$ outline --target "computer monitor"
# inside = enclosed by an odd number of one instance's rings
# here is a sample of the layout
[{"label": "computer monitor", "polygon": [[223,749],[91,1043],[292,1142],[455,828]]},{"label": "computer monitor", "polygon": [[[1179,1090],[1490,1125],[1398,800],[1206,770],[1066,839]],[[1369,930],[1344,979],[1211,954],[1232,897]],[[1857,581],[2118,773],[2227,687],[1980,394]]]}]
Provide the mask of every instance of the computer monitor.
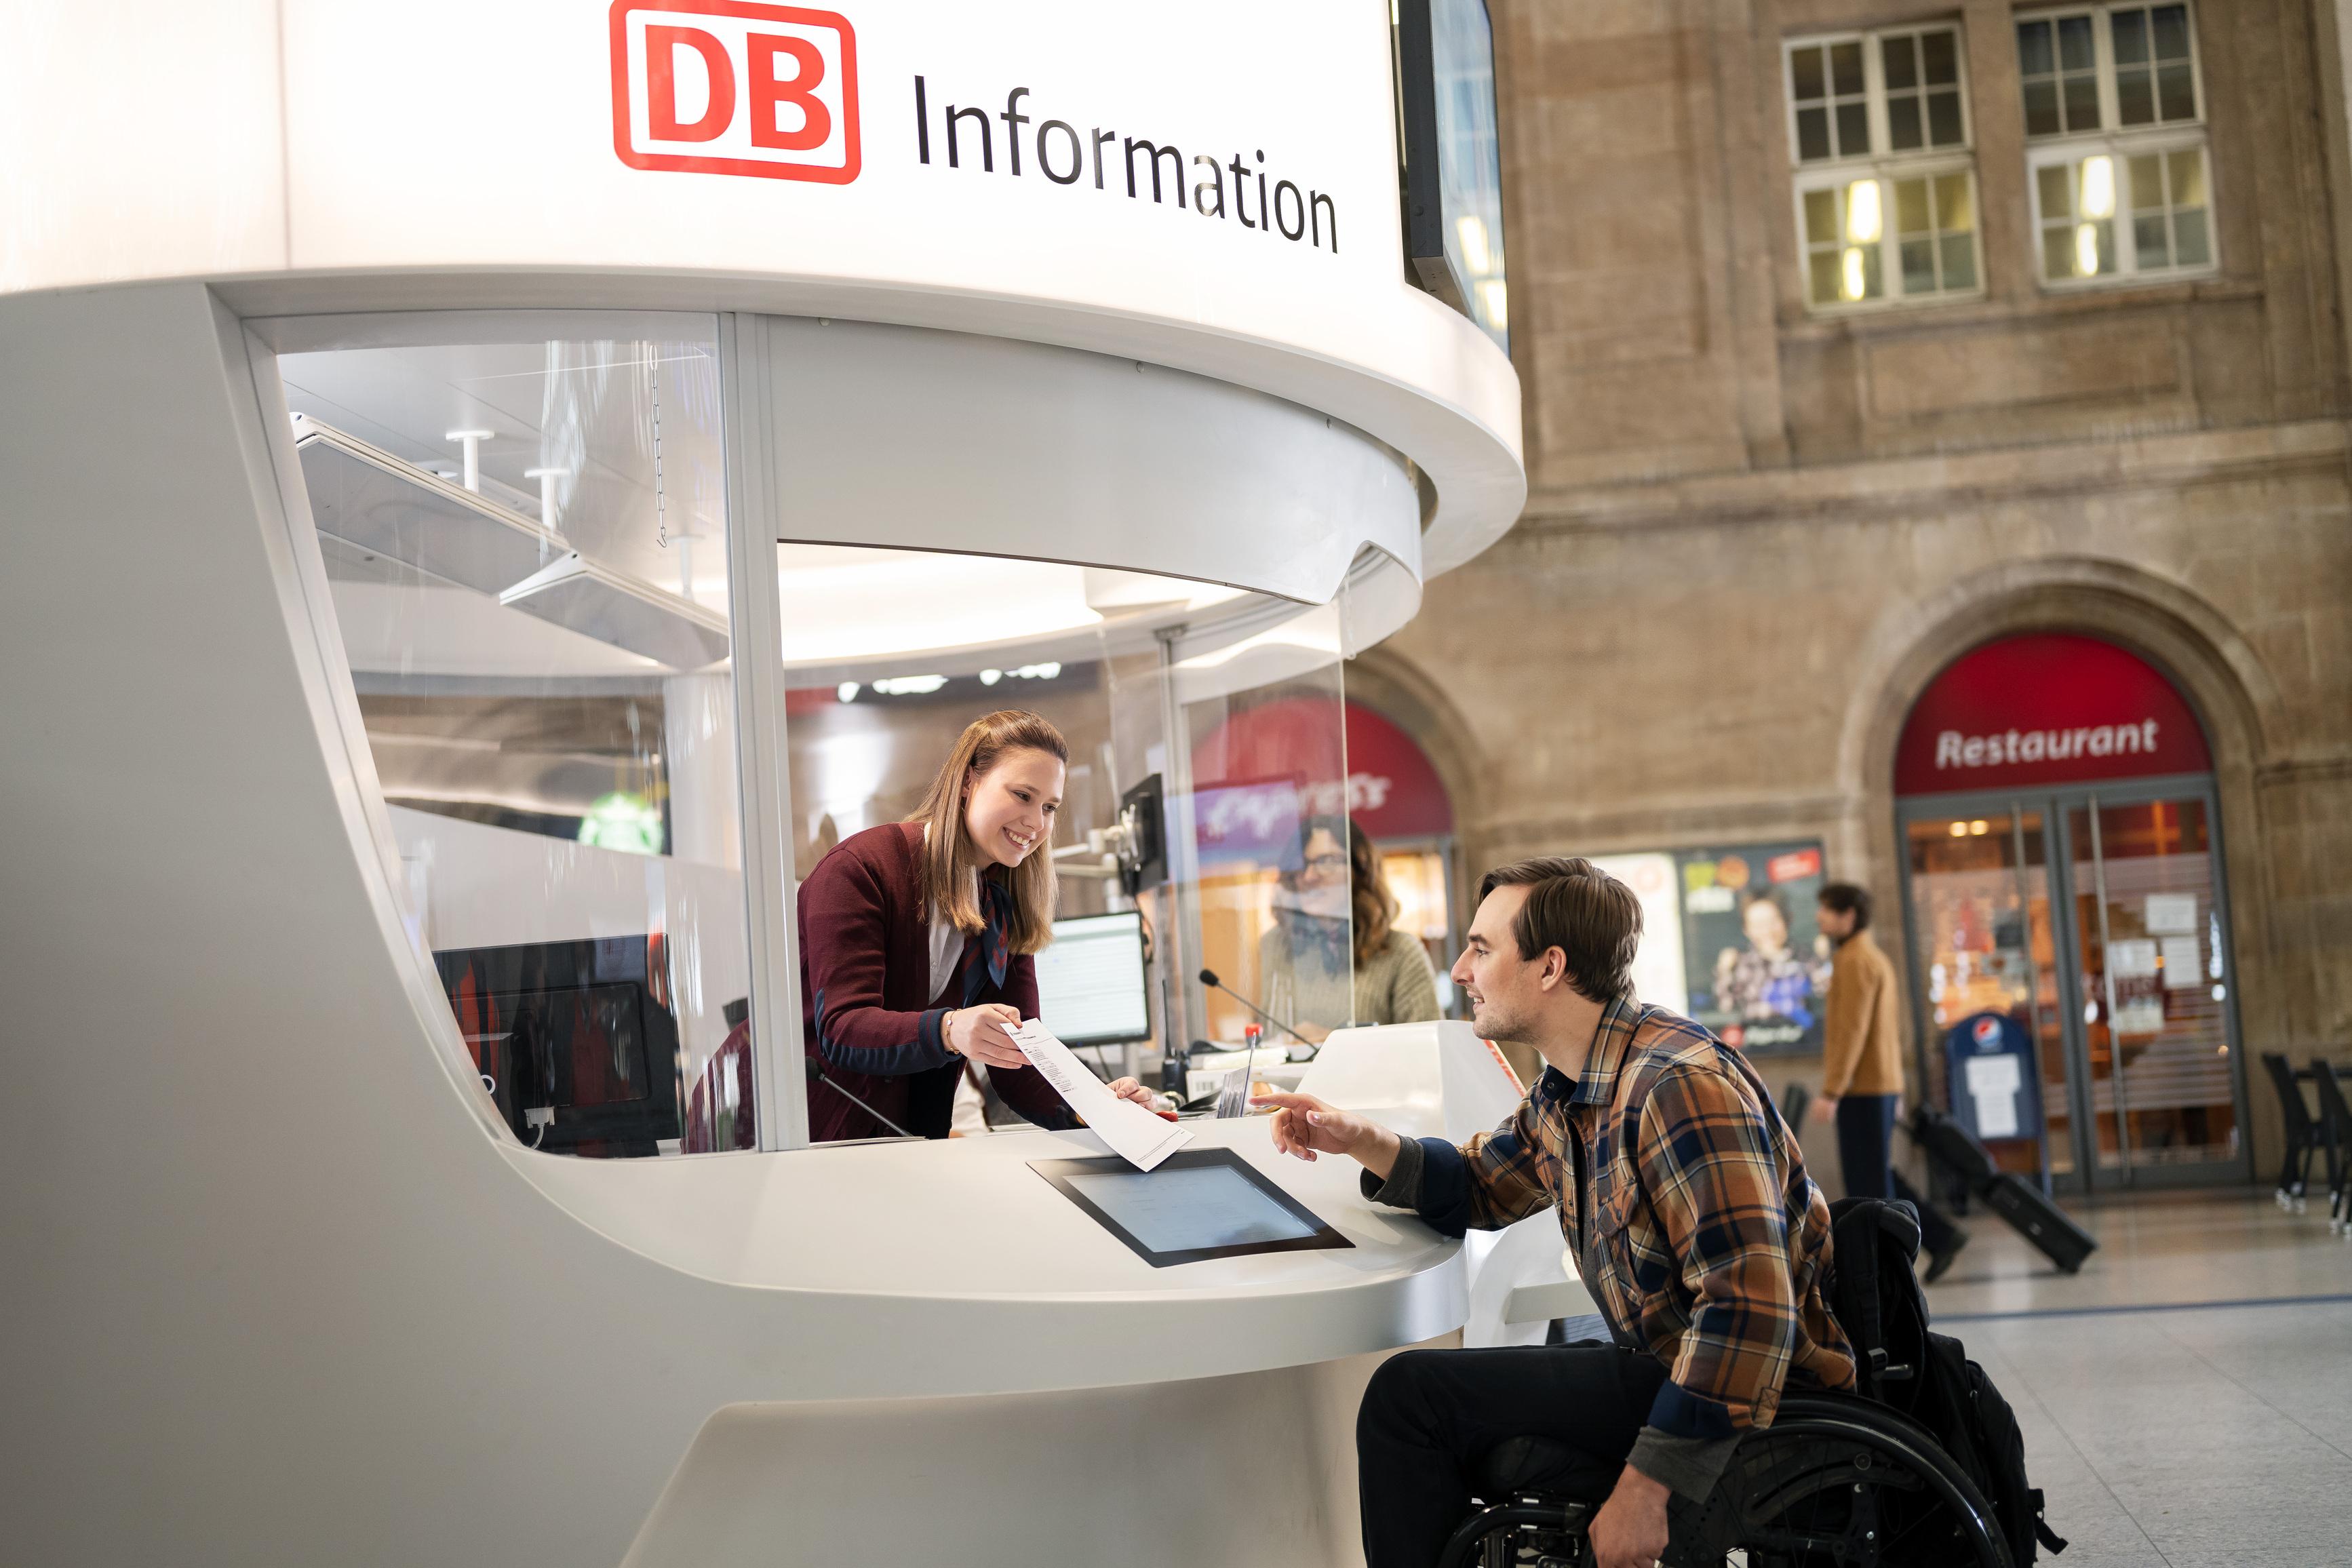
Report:
[{"label": "computer monitor", "polygon": [[1054,941],[1034,957],[1042,1020],[1056,1037],[1070,1046],[1106,1045],[1150,1038],[1150,1031],[1140,913],[1131,912],[1066,919],[1054,922]]},{"label": "computer monitor", "polygon": [[633,936],[435,952],[436,969],[476,1065],[489,1082],[494,1100],[518,1138],[541,1150],[607,1158],[655,1155],[662,1141],[678,1137],[678,1033],[675,1017],[655,998],[648,938]]}]

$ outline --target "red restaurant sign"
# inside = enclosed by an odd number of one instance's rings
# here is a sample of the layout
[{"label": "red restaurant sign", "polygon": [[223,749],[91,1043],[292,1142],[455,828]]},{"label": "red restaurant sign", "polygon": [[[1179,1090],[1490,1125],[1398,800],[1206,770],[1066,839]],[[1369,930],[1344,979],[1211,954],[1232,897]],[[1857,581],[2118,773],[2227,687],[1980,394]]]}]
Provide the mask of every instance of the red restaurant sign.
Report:
[{"label": "red restaurant sign", "polygon": [[1897,747],[1895,792],[1906,795],[2210,772],[2212,763],[2200,723],[2168,679],[2138,657],[2098,638],[2071,634],[2034,634],[2006,638],[1978,647],[1948,666],[1915,703]]}]

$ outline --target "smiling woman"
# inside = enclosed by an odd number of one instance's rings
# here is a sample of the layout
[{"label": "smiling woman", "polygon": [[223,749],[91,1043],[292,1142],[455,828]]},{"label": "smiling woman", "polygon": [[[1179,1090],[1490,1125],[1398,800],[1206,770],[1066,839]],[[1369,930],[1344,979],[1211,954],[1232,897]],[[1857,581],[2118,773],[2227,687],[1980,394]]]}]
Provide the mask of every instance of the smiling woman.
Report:
[{"label": "smiling woman", "polygon": [[[1069,749],[1055,726],[1034,713],[1000,710],[967,725],[913,816],[852,835],[822,858],[800,890],[805,1049],[811,1060],[811,1141],[824,1142],[902,1131],[929,1137],[947,1136],[959,1084],[982,1069],[1003,1101],[1034,1123],[1055,1129],[1076,1125],[1067,1108],[1013,1041],[1012,1030],[1040,1015],[1034,954],[1050,942],[1056,880],[1046,846],[1062,803]],[[1150,1099],[1130,1078],[1111,1087],[1142,1104]]]}]

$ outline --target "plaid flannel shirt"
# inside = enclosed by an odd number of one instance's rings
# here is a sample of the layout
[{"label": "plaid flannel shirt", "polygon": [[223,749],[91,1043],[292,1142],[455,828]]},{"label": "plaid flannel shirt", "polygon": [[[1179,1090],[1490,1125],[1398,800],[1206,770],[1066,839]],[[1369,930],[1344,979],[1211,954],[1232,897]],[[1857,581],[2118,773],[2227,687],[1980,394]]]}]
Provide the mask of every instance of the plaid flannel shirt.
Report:
[{"label": "plaid flannel shirt", "polygon": [[[1422,1215],[1444,1234],[1498,1228],[1554,1205],[1570,1249],[1582,1259],[1582,1279],[1621,1342],[1648,1351],[1669,1369],[1648,1422],[1664,1438],[1710,1445],[1771,1422],[1785,1383],[1846,1390],[1855,1384],[1851,1347],[1822,1299],[1831,1257],[1828,1204],[1806,1173],[1798,1142],[1748,1064],[1695,1022],[1626,996],[1608,1008],[1577,1082],[1549,1068],[1512,1119],[1459,1148],[1442,1139],[1423,1139],[1402,1186]],[[1587,1148],[1592,1226],[1579,1248],[1577,1140]],[[1398,1171],[1375,1196],[1400,1197]]]}]

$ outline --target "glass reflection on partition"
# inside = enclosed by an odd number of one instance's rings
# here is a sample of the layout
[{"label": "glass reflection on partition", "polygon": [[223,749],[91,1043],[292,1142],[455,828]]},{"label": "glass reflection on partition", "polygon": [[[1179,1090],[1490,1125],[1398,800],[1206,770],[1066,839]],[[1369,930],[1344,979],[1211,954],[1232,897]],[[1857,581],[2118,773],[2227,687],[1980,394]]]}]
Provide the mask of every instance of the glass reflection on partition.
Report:
[{"label": "glass reflection on partition", "polygon": [[471,1067],[518,1139],[547,1151],[606,1158],[755,1146],[749,1042],[739,1026],[749,984],[731,690],[715,322],[680,317],[658,338],[367,349],[284,356],[279,362],[332,605],[403,867],[404,918],[447,994]]},{"label": "glass reflection on partition", "polygon": [[[1171,805],[1180,853],[1174,868],[1194,952],[1225,985],[1311,1042],[1354,1021],[1354,998],[1340,607],[1335,605],[1302,612],[1266,630],[1177,645],[1170,675],[1186,750],[1184,788]],[[1212,1043],[1237,1044],[1258,1019],[1249,1007],[1223,992],[1198,988],[1200,1025]],[[1267,1028],[1266,1046],[1295,1043],[1278,1030]]]}]

